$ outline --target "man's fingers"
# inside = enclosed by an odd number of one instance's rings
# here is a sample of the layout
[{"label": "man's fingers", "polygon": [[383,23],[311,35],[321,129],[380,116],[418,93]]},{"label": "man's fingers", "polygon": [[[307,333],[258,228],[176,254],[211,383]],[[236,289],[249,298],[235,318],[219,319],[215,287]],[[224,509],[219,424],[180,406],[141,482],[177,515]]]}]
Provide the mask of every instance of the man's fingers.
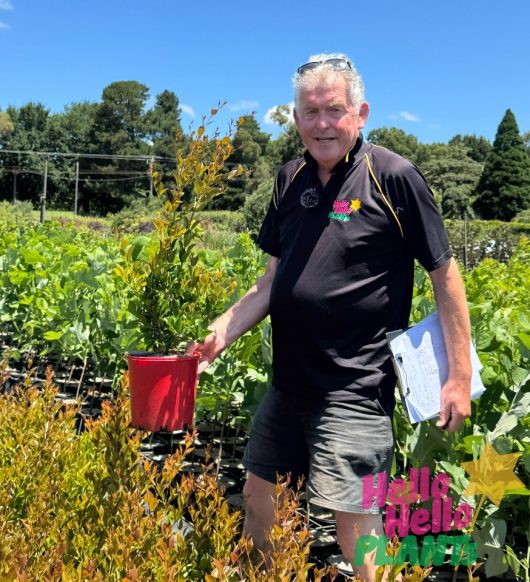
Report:
[{"label": "man's fingers", "polygon": [[449,415],[444,408],[440,411],[440,415],[439,419],[436,423],[436,426],[441,429],[446,429],[449,419]]},{"label": "man's fingers", "polygon": [[437,421],[436,426],[440,429],[445,430],[449,432],[454,432],[460,429],[468,415],[464,415],[457,413],[454,408],[453,408],[448,411],[444,410],[441,411],[439,420]]},{"label": "man's fingers", "polygon": [[211,362],[208,359],[204,358],[199,362],[198,369],[198,374],[200,374],[207,369]]},{"label": "man's fingers", "polygon": [[197,351],[201,351],[199,350],[198,350],[199,344],[198,344],[195,342],[191,342],[186,348],[186,355],[190,356],[194,354]]},{"label": "man's fingers", "polygon": [[203,344],[200,344],[196,342],[191,342],[188,346],[186,350],[186,354],[191,356],[198,352],[200,353],[200,357],[198,367],[198,373],[199,375],[210,365],[211,361],[207,356],[205,356],[203,352],[204,348]]},{"label": "man's fingers", "polygon": [[470,415],[454,414],[451,417],[447,427],[445,428],[450,432],[455,432],[461,428],[465,422],[465,419]]}]

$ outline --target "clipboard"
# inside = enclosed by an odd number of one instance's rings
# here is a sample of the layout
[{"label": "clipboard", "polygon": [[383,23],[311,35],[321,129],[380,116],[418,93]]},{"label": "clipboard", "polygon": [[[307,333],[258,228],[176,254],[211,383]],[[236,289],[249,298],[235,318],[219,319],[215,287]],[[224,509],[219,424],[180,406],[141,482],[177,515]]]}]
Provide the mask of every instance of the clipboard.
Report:
[{"label": "clipboard", "polygon": [[[441,390],[448,377],[448,361],[446,349],[438,314],[435,312],[407,330],[395,330],[386,334],[392,357],[392,361],[397,378],[398,389],[406,416],[411,423],[415,423],[437,417],[440,412],[440,402]],[[471,398],[476,400],[485,390],[480,374],[482,367],[474,346],[471,342],[471,363],[472,367]]]},{"label": "clipboard", "polygon": [[[402,365],[402,357],[400,354],[394,355],[391,350],[392,355],[391,359],[397,380],[397,386],[403,410],[408,421],[412,423],[406,401],[406,397],[408,394],[408,389],[406,379],[402,373],[403,366]],[[390,348],[390,343],[396,338],[406,331],[402,329],[401,329],[385,333]]]}]

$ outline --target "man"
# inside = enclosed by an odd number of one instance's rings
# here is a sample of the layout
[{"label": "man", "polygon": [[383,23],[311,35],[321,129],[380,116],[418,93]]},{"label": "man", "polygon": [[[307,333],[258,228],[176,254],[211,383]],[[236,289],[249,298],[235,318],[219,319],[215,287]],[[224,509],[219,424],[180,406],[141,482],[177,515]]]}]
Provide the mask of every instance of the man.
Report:
[{"label": "man", "polygon": [[[407,326],[412,298],[414,258],[418,259],[431,276],[449,358],[449,378],[442,391],[439,427],[454,432],[470,412],[470,331],[464,290],[433,196],[417,168],[392,152],[363,142],[360,132],[367,120],[370,105],[364,100],[362,81],[350,61],[344,54],[322,54],[311,57],[295,74],[295,122],[307,150],[303,159],[290,162],[278,172],[273,197],[257,243],[271,256],[265,273],[237,304],[211,325],[212,332],[198,348],[202,355],[199,370],[203,370],[219,353],[270,312],[273,332],[273,384],[256,415],[243,462],[249,471],[244,490],[247,504],[245,529],[261,547],[274,518],[273,495],[277,474],[307,475],[307,493],[312,503],[335,511],[338,540],[346,557],[352,564],[358,535],[383,533],[379,508],[362,506],[362,476],[390,471],[393,448],[392,424],[394,378],[385,332]],[[375,568],[369,560],[355,573],[363,579],[374,580]]]}]

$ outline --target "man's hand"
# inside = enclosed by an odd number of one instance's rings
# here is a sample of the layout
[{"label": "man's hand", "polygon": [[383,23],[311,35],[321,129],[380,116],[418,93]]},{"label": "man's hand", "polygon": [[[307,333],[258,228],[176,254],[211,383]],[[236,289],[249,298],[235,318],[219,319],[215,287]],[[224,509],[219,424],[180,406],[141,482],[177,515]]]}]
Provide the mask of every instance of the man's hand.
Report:
[{"label": "man's hand", "polygon": [[209,326],[211,332],[202,343],[193,343],[188,346],[187,353],[200,352],[201,356],[199,362],[198,371],[200,375],[218,355],[246,332],[259,322],[268,314],[271,289],[279,258],[270,257],[265,272],[240,300]]},{"label": "man's hand", "polygon": [[463,283],[456,262],[452,258],[443,265],[429,273],[432,283],[448,356],[449,374],[448,379],[442,388],[441,397],[440,419],[437,423],[438,428],[453,432],[459,429],[465,418],[469,417],[471,408],[470,399],[471,370],[470,349],[471,342],[469,316]]},{"label": "man's hand", "polygon": [[246,332],[259,322],[268,314],[271,289],[279,258],[270,257],[265,272],[240,300],[209,326],[211,332],[202,343],[191,343],[186,350],[188,354],[198,351],[201,355],[198,368],[199,374],[203,372],[218,355]]},{"label": "man's hand", "polygon": [[469,417],[471,412],[470,391],[470,382],[466,380],[457,381],[449,378],[442,388],[441,395],[441,406],[440,417],[436,424],[438,428],[453,432],[457,431],[463,424],[464,420]]},{"label": "man's hand", "polygon": [[187,353],[191,354],[196,351],[200,353],[198,369],[198,373],[201,374],[221,352],[222,350],[219,345],[219,339],[218,334],[215,330],[207,336],[202,343],[193,343],[188,346]]}]

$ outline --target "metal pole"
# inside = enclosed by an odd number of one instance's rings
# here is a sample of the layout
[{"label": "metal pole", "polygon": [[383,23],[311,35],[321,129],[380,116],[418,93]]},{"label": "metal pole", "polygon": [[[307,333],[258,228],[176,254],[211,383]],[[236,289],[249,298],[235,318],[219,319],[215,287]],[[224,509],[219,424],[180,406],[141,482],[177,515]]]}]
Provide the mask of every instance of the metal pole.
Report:
[{"label": "metal pole", "polygon": [[152,157],[151,159],[148,166],[149,175],[150,187],[150,198],[153,197],[153,168],[154,160]]},{"label": "metal pole", "polygon": [[74,208],[74,215],[77,215],[78,209],[78,193],[79,173],[79,161],[77,161],[76,164],[76,170],[75,187]]},{"label": "metal pole", "polygon": [[44,225],[45,217],[46,202],[47,186],[48,163],[47,158],[45,161],[44,182],[43,189],[43,193],[41,197],[40,218],[40,223]]},{"label": "metal pole", "polygon": [[13,188],[13,203],[14,205],[17,201],[17,172],[15,169],[14,173]]}]

